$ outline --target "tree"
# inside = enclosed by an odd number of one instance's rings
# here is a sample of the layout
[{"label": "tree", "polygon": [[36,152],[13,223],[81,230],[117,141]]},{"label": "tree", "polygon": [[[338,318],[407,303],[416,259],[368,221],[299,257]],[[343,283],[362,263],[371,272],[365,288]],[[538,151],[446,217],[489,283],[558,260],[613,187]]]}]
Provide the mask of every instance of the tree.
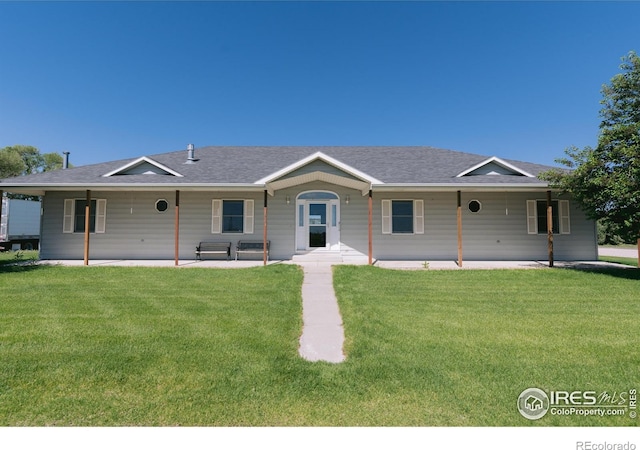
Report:
[{"label": "tree", "polygon": [[572,146],[564,151],[567,157],[556,160],[571,170],[556,169],[547,172],[542,176],[553,186],[571,194],[582,206],[587,215],[593,219],[611,223],[621,238],[627,242],[631,242],[637,239],[640,251],[640,57],[632,51],[622,58],[621,73],[617,74],[601,90],[602,95],[600,115],[602,119],[596,148],[586,147],[582,150]]},{"label": "tree", "polygon": [[0,150],[0,178],[4,178],[54,170],[62,168],[63,163],[63,159],[61,155],[55,152],[42,154],[35,146],[16,145],[6,147]]},{"label": "tree", "polygon": [[61,169],[63,166],[63,157],[58,153],[53,152],[49,153],[41,154],[42,158],[41,168],[43,172]]},{"label": "tree", "polygon": [[7,148],[12,149],[20,155],[26,167],[24,174],[31,174],[36,173],[40,170],[38,170],[42,164],[42,157],[39,151],[36,147],[31,146],[19,145],[13,146]]},{"label": "tree", "polygon": [[620,237],[617,225],[605,219],[602,219],[597,222],[597,229],[598,245],[616,245],[625,244],[624,240]]},{"label": "tree", "polygon": [[0,149],[0,178],[4,178],[16,176],[21,174],[25,172],[26,166],[19,153],[9,149],[10,148]]}]

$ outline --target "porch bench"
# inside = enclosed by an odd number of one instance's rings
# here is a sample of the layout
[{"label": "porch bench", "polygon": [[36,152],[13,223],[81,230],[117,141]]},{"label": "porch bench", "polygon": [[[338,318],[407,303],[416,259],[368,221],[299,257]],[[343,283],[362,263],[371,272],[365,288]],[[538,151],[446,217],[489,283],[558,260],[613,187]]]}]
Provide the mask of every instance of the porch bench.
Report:
[{"label": "porch bench", "polygon": [[202,254],[222,254],[226,255],[228,261],[230,259],[231,251],[231,242],[212,242],[202,241],[196,248],[196,260],[202,260]]},{"label": "porch bench", "polygon": [[[244,240],[242,241],[238,241],[236,248],[235,259],[237,261],[239,254],[243,254],[245,253],[249,254],[264,255],[264,241],[252,241]],[[267,257],[267,261],[269,258],[269,253],[270,241],[266,241],[267,246],[266,251]]]}]

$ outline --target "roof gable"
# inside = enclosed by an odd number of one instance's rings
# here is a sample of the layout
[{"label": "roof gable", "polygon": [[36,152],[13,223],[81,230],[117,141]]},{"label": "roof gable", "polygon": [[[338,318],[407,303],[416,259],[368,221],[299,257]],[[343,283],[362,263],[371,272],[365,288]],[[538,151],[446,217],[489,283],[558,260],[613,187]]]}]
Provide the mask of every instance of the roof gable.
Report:
[{"label": "roof gable", "polygon": [[348,178],[354,178],[372,184],[383,184],[383,182],[359,170],[321,152],[317,152],[256,181],[255,184],[265,184],[273,182],[296,172],[295,176],[301,175],[305,171],[301,170],[306,166],[310,166],[311,172],[315,172],[317,168],[315,162],[321,161],[328,165],[333,167],[344,173],[341,176],[348,175]]},{"label": "roof gable", "polygon": [[265,184],[270,195],[274,195],[274,191],[315,181],[320,181],[361,191],[363,196],[366,195],[371,187],[371,183],[354,178],[350,178],[325,172],[326,171],[315,171],[296,176],[281,179],[271,182]]},{"label": "roof gable", "polygon": [[166,175],[178,177],[183,177],[183,175],[156,161],[150,158],[144,156],[127,164],[109,172],[101,176],[105,177],[129,175]]},{"label": "roof gable", "polygon": [[278,178],[277,181],[281,181],[285,179],[292,178],[318,171],[355,180],[362,181],[362,179],[354,176],[335,166],[318,159],[294,170]]},{"label": "roof gable", "polygon": [[499,158],[494,156],[483,161],[463,171],[456,176],[458,178],[468,176],[486,175],[499,176],[518,176],[533,177],[535,176]]}]

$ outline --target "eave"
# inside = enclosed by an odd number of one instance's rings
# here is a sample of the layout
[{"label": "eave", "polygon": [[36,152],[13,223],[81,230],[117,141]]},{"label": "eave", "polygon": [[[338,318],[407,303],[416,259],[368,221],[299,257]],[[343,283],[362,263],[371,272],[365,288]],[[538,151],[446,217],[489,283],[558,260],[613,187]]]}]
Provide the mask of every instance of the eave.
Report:
[{"label": "eave", "polygon": [[220,191],[253,191],[260,192],[264,190],[266,186],[258,186],[253,183],[239,183],[235,184],[221,183],[138,183],[134,184],[126,183],[67,183],[54,185],[32,184],[0,185],[0,190],[19,194],[32,195],[45,195],[45,192],[49,192],[80,191],[84,190],[107,191],[171,191],[175,190],[186,191],[209,191],[213,190]]},{"label": "eave", "polygon": [[499,192],[509,191],[510,192],[539,192],[551,189],[548,184],[542,182],[540,183],[529,183],[525,184],[521,183],[429,183],[402,183],[392,184],[372,185],[373,192],[455,192],[459,191],[468,192],[494,191]]},{"label": "eave", "polygon": [[189,191],[261,192],[266,190],[272,195],[277,190],[291,187],[313,181],[321,181],[361,191],[365,196],[369,189],[377,192],[420,192],[491,191],[537,192],[549,190],[549,186],[546,182],[478,183],[467,182],[449,183],[368,183],[364,181],[349,179],[335,175],[318,172],[314,172],[305,175],[264,183],[216,183],[160,182],[136,183],[117,182],[79,183],[58,183],[54,184],[30,183],[0,184],[0,190],[19,194],[32,195],[44,195],[46,191],[80,191],[84,190],[107,191],[170,191],[174,190]]}]

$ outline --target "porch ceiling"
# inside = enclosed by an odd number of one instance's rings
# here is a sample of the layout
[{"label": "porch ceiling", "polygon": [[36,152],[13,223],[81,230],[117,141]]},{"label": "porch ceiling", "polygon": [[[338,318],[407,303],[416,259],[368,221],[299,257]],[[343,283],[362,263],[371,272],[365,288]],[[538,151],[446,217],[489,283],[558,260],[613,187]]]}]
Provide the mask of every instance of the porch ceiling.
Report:
[{"label": "porch ceiling", "polygon": [[371,188],[371,183],[365,181],[348,178],[320,171],[316,171],[310,173],[266,183],[265,185],[269,194],[273,196],[275,191],[316,181],[320,181],[361,191],[363,196],[368,194],[368,193]]}]

